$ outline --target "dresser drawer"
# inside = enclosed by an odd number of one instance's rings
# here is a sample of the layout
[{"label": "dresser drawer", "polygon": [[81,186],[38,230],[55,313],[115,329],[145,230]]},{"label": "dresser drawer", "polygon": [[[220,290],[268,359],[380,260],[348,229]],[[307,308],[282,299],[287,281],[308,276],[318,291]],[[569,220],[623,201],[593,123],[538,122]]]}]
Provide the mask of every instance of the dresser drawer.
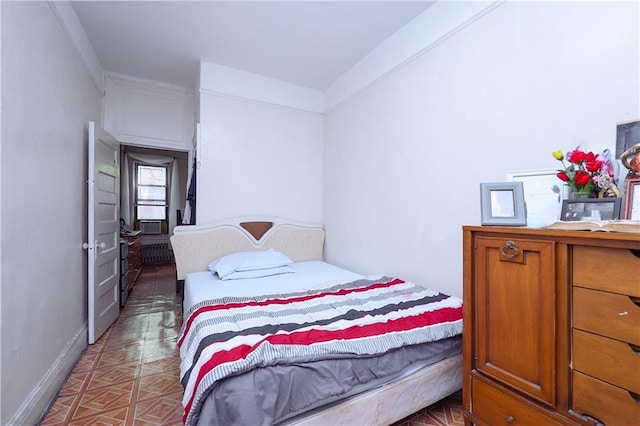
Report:
[{"label": "dresser drawer", "polygon": [[127,274],[129,270],[129,266],[128,259],[126,258],[122,260],[121,261],[120,275],[125,275]]},{"label": "dresser drawer", "polygon": [[640,355],[629,344],[578,330],[573,329],[573,365],[574,369],[633,392],[640,395]]},{"label": "dresser drawer", "polygon": [[561,425],[552,418],[534,409],[511,396],[481,381],[474,378],[472,381],[472,412],[479,417],[485,422],[493,426],[502,425]]},{"label": "dresser drawer", "polygon": [[573,409],[576,413],[590,416],[595,418],[608,426],[637,425],[640,418],[640,404],[628,391],[609,384],[578,372],[572,372],[573,382]]},{"label": "dresser drawer", "polygon": [[573,285],[640,297],[640,258],[634,255],[630,250],[624,249],[605,248],[581,246],[575,246],[573,250]]},{"label": "dresser drawer", "polygon": [[129,245],[128,250],[128,256],[132,256],[135,257],[141,254],[141,243],[140,238]]},{"label": "dresser drawer", "polygon": [[574,287],[573,292],[573,327],[636,345],[640,347],[640,307],[630,297],[611,293]]}]

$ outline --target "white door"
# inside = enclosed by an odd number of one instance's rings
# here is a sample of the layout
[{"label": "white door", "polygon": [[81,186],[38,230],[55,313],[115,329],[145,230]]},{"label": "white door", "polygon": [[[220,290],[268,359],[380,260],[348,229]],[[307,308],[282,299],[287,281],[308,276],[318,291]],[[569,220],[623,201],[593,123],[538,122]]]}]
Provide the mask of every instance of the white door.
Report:
[{"label": "white door", "polygon": [[94,121],[89,123],[88,172],[88,241],[85,245],[88,253],[88,324],[89,344],[95,343],[98,339],[119,316],[119,266],[120,262],[119,181],[119,143],[101,128],[96,128]]}]

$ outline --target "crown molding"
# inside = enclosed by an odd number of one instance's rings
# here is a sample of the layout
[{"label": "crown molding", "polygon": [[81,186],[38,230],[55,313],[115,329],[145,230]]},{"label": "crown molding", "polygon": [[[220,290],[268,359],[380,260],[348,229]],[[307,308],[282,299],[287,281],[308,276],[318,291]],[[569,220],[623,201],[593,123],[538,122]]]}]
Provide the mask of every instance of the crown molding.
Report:
[{"label": "crown molding", "polygon": [[207,62],[201,61],[199,73],[200,82],[199,86],[201,92],[205,91],[223,94],[228,96],[253,100],[275,105],[278,105],[309,112],[322,113],[324,108],[324,92],[296,85],[291,83],[257,74]]},{"label": "crown molding", "polygon": [[325,92],[324,112],[328,113],[339,105],[398,70],[414,61],[449,38],[491,12],[508,0],[497,1],[476,1],[470,2],[438,1],[395,33],[385,40],[347,72],[338,78]]},{"label": "crown molding", "polygon": [[79,54],[84,65],[92,81],[98,92],[102,95],[103,91],[103,79],[104,73],[103,69],[83,27],[73,9],[68,1],[55,1],[49,0],[48,2],[58,20],[68,35]]}]

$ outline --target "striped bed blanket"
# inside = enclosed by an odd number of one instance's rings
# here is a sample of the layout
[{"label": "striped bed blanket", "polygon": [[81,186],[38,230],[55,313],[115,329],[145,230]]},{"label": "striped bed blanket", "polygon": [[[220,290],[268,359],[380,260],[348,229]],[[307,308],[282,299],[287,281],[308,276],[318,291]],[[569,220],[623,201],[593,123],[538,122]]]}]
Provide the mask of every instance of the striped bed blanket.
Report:
[{"label": "striped bed blanket", "polygon": [[368,357],[385,353],[400,347],[445,339],[462,333],[462,300],[403,280],[383,277],[375,280],[363,279],[323,288],[284,294],[274,294],[255,297],[232,297],[202,302],[193,306],[186,315],[178,341],[181,358],[180,374],[184,389],[183,404],[185,425],[191,425],[197,416],[203,401],[219,381],[261,367],[349,357]]}]

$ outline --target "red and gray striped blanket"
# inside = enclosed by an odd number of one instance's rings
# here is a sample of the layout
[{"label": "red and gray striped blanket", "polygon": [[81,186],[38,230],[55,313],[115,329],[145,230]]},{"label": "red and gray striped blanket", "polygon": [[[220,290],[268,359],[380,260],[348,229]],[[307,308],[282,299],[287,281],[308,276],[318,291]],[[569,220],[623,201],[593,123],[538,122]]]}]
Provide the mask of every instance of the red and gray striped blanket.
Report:
[{"label": "red and gray striped blanket", "polygon": [[218,381],[260,367],[348,357],[365,357],[384,353],[403,346],[435,341],[462,334],[462,300],[398,279],[381,278],[376,280],[363,279],[320,289],[284,294],[275,294],[256,297],[233,297],[206,301],[193,306],[187,314],[178,341],[181,358],[181,380],[184,387],[183,404],[185,425],[191,425],[204,399]]}]

